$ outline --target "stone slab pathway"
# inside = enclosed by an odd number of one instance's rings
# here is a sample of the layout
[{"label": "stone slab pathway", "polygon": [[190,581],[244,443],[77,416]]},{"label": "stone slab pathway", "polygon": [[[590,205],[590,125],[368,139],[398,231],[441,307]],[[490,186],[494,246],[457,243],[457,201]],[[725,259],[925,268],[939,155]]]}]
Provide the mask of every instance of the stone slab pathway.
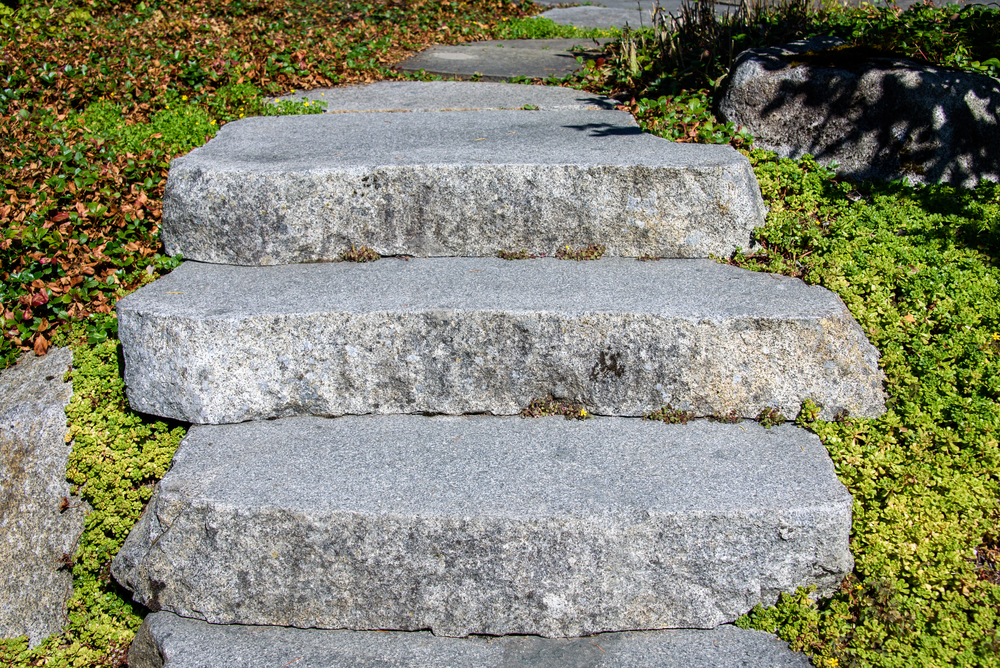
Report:
[{"label": "stone slab pathway", "polygon": [[446,45],[431,47],[400,63],[396,68],[401,71],[414,73],[421,71],[441,76],[488,81],[505,81],[515,77],[542,78],[568,76],[583,66],[575,59],[579,56],[594,58],[600,55],[603,46],[609,39],[571,38],[567,39],[515,40],[495,40],[456,45]]},{"label": "stone slab pathway", "polygon": [[884,412],[877,354],[837,296],[796,279],[746,271],[707,260],[666,260],[647,262],[618,258],[581,262],[551,258],[518,261],[485,258],[385,259],[370,263],[301,264],[273,267],[237,267],[190,262],[118,302],[119,333],[124,347],[129,400],[140,411],[197,423],[222,423],[290,416],[377,413],[516,414],[534,398],[550,394],[582,404],[596,414],[640,416],[669,403],[703,416],[731,413],[751,419],[769,405],[792,417],[806,397],[823,405],[826,420],[847,408],[852,415],[875,416]]},{"label": "stone slab pathway", "polygon": [[129,654],[130,668],[276,668],[285,666],[303,668],[561,668],[810,668],[811,664],[804,654],[790,652],[786,644],[765,633],[725,626],[709,631],[695,630],[604,634],[587,638],[550,640],[527,636],[452,638],[435,637],[429,633],[360,632],[209,624],[163,612],[148,615]]},{"label": "stone slab pathway", "polygon": [[366,85],[316,89],[308,91],[295,91],[277,99],[293,101],[308,100],[325,104],[327,113],[468,111],[511,110],[531,108],[541,111],[594,110],[616,110],[617,100],[568,88],[548,86],[529,86],[509,83],[481,82],[477,83],[441,81],[422,82],[406,81],[382,81]]},{"label": "stone slab pathway", "polygon": [[[538,394],[581,400],[612,415],[634,415],[670,402],[703,413],[717,407],[674,392],[688,380],[709,390],[749,383],[739,415],[778,405],[791,417],[805,397],[821,400],[825,418],[859,397],[858,414],[884,412],[878,356],[838,298],[794,279],[747,272],[703,259],[499,260],[496,250],[551,251],[563,243],[597,243],[619,255],[640,254],[621,242],[640,213],[646,231],[689,218],[678,239],[700,239],[689,256],[668,245],[653,253],[696,257],[733,243],[727,217],[764,220],[754,175],[735,180],[717,169],[737,154],[730,148],[650,142],[605,101],[566,91],[466,83],[400,83],[307,93],[331,104],[325,116],[252,119],[231,124],[204,148],[173,164],[164,210],[164,238],[193,261],[119,303],[119,319],[130,402],[153,414],[226,424],[193,428],[115,565],[116,576],[159,613],[148,616],[129,654],[132,668],[263,665],[444,667],[593,666],[688,668],[810,665],[773,637],[724,625],[708,631],[633,629],[717,625],[800,585],[817,584],[828,594],[849,569],[850,500],[818,438],[797,427],[699,421],[669,426],[625,417],[526,419],[464,413],[513,413]],[[513,42],[447,47],[417,57],[467,66],[440,68],[447,76],[546,76],[576,63],[562,45]],[[620,197],[647,186],[692,194],[726,187],[744,196],[691,216],[684,197]],[[440,258],[386,258],[372,264],[294,263],[332,259],[344,244],[361,242],[394,254],[445,255]],[[515,635],[457,638],[375,631],[430,628],[440,636],[484,633],[568,636],[614,630],[578,639]],[[609,214],[603,227],[580,223],[583,208]],[[220,622],[263,623],[268,627],[210,625],[168,612]],[[616,174],[613,187],[594,187],[599,174]],[[360,631],[300,630],[287,625],[365,629]],[[368,222],[337,233],[359,214]]]},{"label": "stone slab pathway", "polygon": [[265,265],[334,260],[349,247],[367,245],[383,255],[454,256],[494,256],[501,250],[551,254],[565,245],[603,243],[612,256],[704,257],[752,247],[750,231],[764,221],[764,206],[748,160],[730,147],[678,144],[644,133],[626,111],[570,110],[548,112],[520,111],[337,114],[250,118],[227,124],[210,143],[173,162],[166,190],[163,238],[168,253],[199,261],[249,265]]}]

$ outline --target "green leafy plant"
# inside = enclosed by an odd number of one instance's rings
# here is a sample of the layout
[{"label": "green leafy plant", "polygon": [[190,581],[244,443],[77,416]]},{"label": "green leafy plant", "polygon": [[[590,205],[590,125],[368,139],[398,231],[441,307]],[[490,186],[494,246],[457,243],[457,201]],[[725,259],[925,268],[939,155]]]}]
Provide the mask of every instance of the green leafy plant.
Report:
[{"label": "green leafy plant", "polygon": [[902,183],[855,183],[840,181],[812,160],[783,160],[760,150],[749,153],[770,211],[766,226],[755,233],[762,249],[753,255],[737,254],[730,262],[750,269],[787,273],[835,291],[844,301],[879,352],[887,380],[887,414],[877,419],[841,418],[833,423],[814,419],[818,407],[804,403],[798,422],[818,435],[832,457],[839,477],[854,497],[852,544],[856,569],[833,598],[819,602],[805,590],[783,597],[774,608],[757,608],[738,622],[741,626],[774,632],[810,656],[816,666],[999,665],[997,625],[1000,620],[1000,589],[992,579],[993,568],[980,556],[994,554],[1000,517],[1000,346],[1000,274],[996,254],[995,235],[1000,186],[984,182],[971,191],[936,185],[914,189]]},{"label": "green leafy plant", "polygon": [[539,17],[529,17],[527,18],[515,18],[500,22],[496,28],[496,38],[505,40],[524,39],[589,38],[613,37],[620,32],[616,29],[586,28],[580,28],[570,25],[560,25],[550,19]]},{"label": "green leafy plant", "polygon": [[764,407],[757,416],[756,419],[765,429],[769,429],[774,426],[784,423],[786,419],[777,409],[769,407]]},{"label": "green leafy plant", "polygon": [[804,427],[817,420],[822,410],[822,406],[810,399],[807,399],[802,402],[799,414],[796,418],[795,423],[799,426]]},{"label": "green leafy plant", "polygon": [[556,400],[551,396],[533,399],[526,408],[521,411],[520,416],[524,418],[546,417],[562,415],[567,419],[583,420],[592,417],[583,405]]},{"label": "green leafy plant", "polygon": [[649,420],[660,421],[669,424],[686,424],[691,420],[695,418],[695,413],[679,409],[675,409],[671,406],[667,405],[644,416],[644,419]]}]

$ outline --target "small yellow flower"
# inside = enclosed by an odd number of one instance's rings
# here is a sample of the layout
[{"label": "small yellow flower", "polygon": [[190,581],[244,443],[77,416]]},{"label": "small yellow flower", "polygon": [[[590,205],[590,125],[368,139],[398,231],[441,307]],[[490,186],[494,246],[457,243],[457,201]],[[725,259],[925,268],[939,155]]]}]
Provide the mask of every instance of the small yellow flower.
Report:
[{"label": "small yellow flower", "polygon": [[994,341],[1000,341],[1000,333],[996,333],[996,332],[992,334],[992,337]]},{"label": "small yellow flower", "polygon": [[216,119],[215,121],[214,119],[210,121],[210,124],[214,126],[215,124],[216,126]]},{"label": "small yellow flower", "polygon": [[245,114],[241,113],[239,114],[239,118],[243,118]]},{"label": "small yellow flower", "polygon": [[184,94],[181,98],[182,101],[187,101],[188,99],[189,98],[185,95]]},{"label": "small yellow flower", "polygon": [[310,102],[309,101],[305,101],[304,104],[304,106],[309,106],[310,104]]}]

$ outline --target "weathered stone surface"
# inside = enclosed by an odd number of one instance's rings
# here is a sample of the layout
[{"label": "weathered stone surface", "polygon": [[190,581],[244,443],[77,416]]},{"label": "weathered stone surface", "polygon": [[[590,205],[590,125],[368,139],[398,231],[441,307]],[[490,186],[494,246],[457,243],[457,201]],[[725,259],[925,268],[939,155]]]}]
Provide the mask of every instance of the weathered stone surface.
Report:
[{"label": "weathered stone surface", "polygon": [[162,612],[147,616],[129,652],[130,668],[274,668],[291,664],[298,668],[385,668],[390,665],[411,668],[699,668],[807,668],[812,666],[804,654],[792,652],[785,643],[765,633],[723,626],[711,631],[685,630],[604,634],[582,639],[544,639],[531,637],[473,638],[460,639],[436,637],[428,633],[361,632],[226,625],[212,625]]},{"label": "weathered stone surface", "polygon": [[[72,384],[63,380],[72,360],[69,349],[52,349],[46,357],[26,356],[19,364],[0,375],[0,574],[0,637],[28,636],[32,646],[61,629],[65,621],[65,603],[72,589],[72,574],[62,561],[73,556],[87,510],[72,496],[66,478],[66,468],[70,447],[64,438],[67,434],[65,408],[72,394]],[[65,498],[69,505],[64,509],[60,506]]]},{"label": "weathered stone surface", "polygon": [[831,594],[854,565],[848,548],[852,498],[837,479],[830,458],[816,436],[791,425],[766,430],[753,422],[732,425],[706,421],[675,425],[625,418],[599,418],[581,422],[562,418],[434,417],[391,415],[292,419],[192,428],[143,516],[114,562],[111,572],[146,606],[212,622],[351,629],[429,630],[445,636],[525,634],[564,638],[611,630],[683,627],[712,628],[800,586],[816,585],[821,596]]},{"label": "weathered stone surface", "polygon": [[764,223],[765,208],[748,160],[730,147],[674,143],[643,133],[626,112],[569,110],[556,112],[518,111],[341,114],[246,119],[226,125],[210,143],[173,162],[166,187],[162,236],[168,252],[199,261],[249,265],[266,265],[331,260],[353,244],[369,246],[383,255],[476,256],[523,248],[535,253],[551,253],[563,245],[604,244],[611,255],[692,257],[727,256],[737,247],[751,247],[751,229]]},{"label": "weathered stone surface", "polygon": [[589,6],[549,9],[538,16],[549,19],[560,25],[571,25],[581,28],[608,28],[613,27],[622,28],[628,26],[636,30],[642,26],[649,27],[652,23],[650,13],[637,10],[633,4],[631,8],[624,8]]},{"label": "weathered stone surface", "polygon": [[410,111],[410,112],[507,110],[533,106],[542,111],[581,110],[615,110],[617,102],[612,99],[565,87],[526,85],[489,82],[419,81],[382,81],[366,85],[316,89],[308,91],[295,91],[276,99],[292,101],[309,100],[326,104],[326,113]]},{"label": "weathered stone surface", "polygon": [[405,72],[418,72],[422,70],[431,74],[462,79],[476,78],[487,82],[504,81],[521,76],[533,78],[564,77],[582,69],[583,65],[576,60],[577,56],[595,58],[602,52],[603,46],[609,39],[570,38],[565,39],[517,40],[492,40],[453,45],[438,45],[425,50],[399,63],[395,68]]},{"label": "weathered stone surface", "polygon": [[[621,28],[627,25],[631,28],[649,27],[653,25],[652,13],[658,4],[664,13],[677,17],[681,15],[684,0],[664,0],[660,1],[646,0],[600,0],[591,4],[572,7],[555,8],[544,12],[539,16],[548,18],[559,24],[576,26],[582,28],[603,28],[616,27]],[[715,1],[715,9],[718,14],[733,13],[740,4],[737,0]],[[546,0],[535,3],[543,6],[561,4],[558,0]]]},{"label": "weathered stone surface", "polygon": [[986,76],[940,69],[897,58],[870,58],[852,49],[838,48],[839,40],[825,38],[780,47],[746,51],[738,57],[720,106],[724,118],[746,128],[755,136],[755,145],[788,157],[815,156],[822,164],[838,163],[838,173],[857,179],[897,179],[905,176],[913,183],[939,182],[971,187],[981,179],[1000,180],[1000,81]]},{"label": "weathered stone surface", "polygon": [[284,416],[380,413],[516,414],[534,398],[548,394],[582,403],[599,415],[640,415],[668,403],[704,415],[734,411],[749,418],[771,405],[793,418],[806,397],[822,404],[825,419],[846,408],[852,415],[875,416],[884,412],[878,355],[839,298],[827,290],[790,278],[751,272],[705,260],[642,262],[617,258],[578,262],[551,258],[510,262],[493,258],[440,258],[248,268],[190,263],[120,301],[117,308],[129,401],[136,410],[196,423],[225,423]]}]

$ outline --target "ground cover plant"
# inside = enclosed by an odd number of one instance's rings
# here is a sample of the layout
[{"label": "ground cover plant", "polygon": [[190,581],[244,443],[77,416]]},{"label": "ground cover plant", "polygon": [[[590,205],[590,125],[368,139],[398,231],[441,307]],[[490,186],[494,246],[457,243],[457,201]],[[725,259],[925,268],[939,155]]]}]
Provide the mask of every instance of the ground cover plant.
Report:
[{"label": "ground cover plant", "polygon": [[780,160],[761,150],[750,154],[770,211],[767,225],[756,232],[764,250],[752,256],[738,254],[730,262],[747,268],[796,276],[839,293],[882,356],[881,365],[887,375],[888,413],[875,421],[849,417],[830,423],[814,421],[816,407],[805,407],[797,422],[820,435],[854,501],[851,546],[856,567],[832,600],[815,602],[806,590],[783,598],[774,609],[755,608],[739,625],[774,632],[811,656],[816,666],[1000,666],[1000,580],[996,557],[1000,520],[1000,185],[983,183],[973,191],[941,186],[913,188],[904,184],[845,183],[811,160]]},{"label": "ground cover plant", "polygon": [[[569,36],[544,23],[527,20],[531,7],[501,0],[437,1],[204,0],[192,3],[55,0],[0,12],[0,125],[4,198],[0,199],[0,293],[4,322],[0,369],[24,350],[43,352],[51,343],[74,346],[74,400],[68,412],[75,443],[68,477],[94,508],[73,565],[75,587],[66,632],[31,650],[24,639],[0,641],[0,665],[118,665],[142,615],[107,575],[107,566],[167,464],[185,427],[134,415],[123,401],[112,306],[120,296],[176,266],[177,258],[164,257],[157,234],[168,159],[204,142],[222,124],[245,115],[317,112],[313,104],[266,105],[265,96],[294,89],[396,77],[389,65],[420,45],[486,38]],[[822,666],[998,666],[1000,617],[999,526],[1000,357],[1000,192],[989,184],[972,191],[842,182],[810,160],[795,162],[752,151],[751,158],[772,213],[759,235],[764,251],[727,259],[740,266],[795,275],[839,293],[883,356],[890,412],[878,420],[815,421],[815,406],[805,405],[796,422],[820,435],[855,500],[852,539],[856,569],[833,600],[813,601],[805,590],[744,617],[739,624],[777,633]],[[688,22],[625,35],[566,84],[617,95],[648,130],[671,139],[750,146],[752,138],[713,117],[713,96],[738,50],[831,31],[851,43],[997,76],[998,10],[989,8],[809,10],[803,3],[780,8],[753,7],[740,23],[718,23],[705,7],[688,7]],[[540,399],[526,412],[583,415]],[[657,419],[680,419],[665,409]]]}]

